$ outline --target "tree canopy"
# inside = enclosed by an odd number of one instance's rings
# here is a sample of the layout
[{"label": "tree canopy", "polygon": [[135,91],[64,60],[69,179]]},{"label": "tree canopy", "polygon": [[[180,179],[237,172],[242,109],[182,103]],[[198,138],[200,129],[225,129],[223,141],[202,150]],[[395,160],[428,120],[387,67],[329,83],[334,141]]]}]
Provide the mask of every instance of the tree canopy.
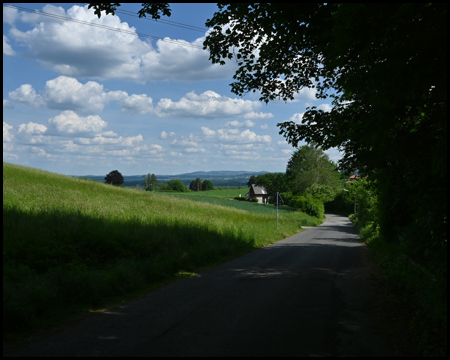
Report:
[{"label": "tree canopy", "polygon": [[124,178],[121,173],[117,170],[114,170],[112,171],[106,175],[105,179],[105,183],[114,185],[115,186],[120,186],[123,184],[124,180]]},{"label": "tree canopy", "polygon": [[180,192],[184,192],[188,190],[181,180],[175,179],[173,180],[169,180],[167,184],[168,184],[168,187],[172,190]]},{"label": "tree canopy", "polygon": [[334,163],[330,161],[328,155],[325,154],[322,149],[313,146],[305,145],[295,150],[287,164],[286,175],[289,179],[291,186],[292,193],[300,193],[309,192],[313,193],[322,192],[332,192],[338,188],[340,176]]}]

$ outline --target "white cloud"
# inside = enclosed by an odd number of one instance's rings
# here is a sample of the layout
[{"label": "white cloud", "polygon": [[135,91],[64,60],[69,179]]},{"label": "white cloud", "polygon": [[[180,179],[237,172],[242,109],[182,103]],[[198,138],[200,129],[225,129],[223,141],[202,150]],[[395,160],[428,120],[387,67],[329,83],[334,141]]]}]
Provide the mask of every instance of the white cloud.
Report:
[{"label": "white cloud", "polygon": [[159,137],[161,139],[167,139],[168,135],[165,131],[162,131]]},{"label": "white cloud", "polygon": [[248,120],[247,120],[243,122],[242,123],[238,121],[234,121],[228,122],[225,124],[225,127],[252,127],[255,125],[252,121]]},{"label": "white cloud", "polygon": [[[80,83],[77,79],[65,76],[60,76],[47,82],[43,90],[38,95],[30,84],[26,84],[22,85],[17,89],[9,93],[10,99],[24,103],[33,106],[40,107],[44,106],[52,109],[80,111],[85,113],[102,111],[107,104],[112,101],[122,101],[123,107],[129,110],[133,110],[133,101],[140,97],[146,97],[146,95],[133,95],[129,97],[127,93],[122,91],[113,91],[105,92],[102,85],[93,81],[89,81],[85,84]],[[138,103],[134,106],[139,113],[143,106],[142,105]],[[147,98],[147,102],[152,102],[151,98]]]},{"label": "white cloud", "polygon": [[209,137],[214,136],[216,133],[216,131],[212,130],[207,127],[201,127],[201,131],[204,136]]},{"label": "white cloud", "polygon": [[289,120],[294,122],[298,124],[300,124],[303,118],[304,113],[297,113],[293,115],[292,115]]},{"label": "white cloud", "polygon": [[225,141],[241,143],[256,143],[254,142],[271,143],[271,137],[267,135],[263,135],[261,136],[247,129],[240,133],[232,130],[238,130],[236,129],[220,129],[217,131],[218,135],[218,139],[221,141]]},{"label": "white cloud", "polygon": [[232,62],[224,67],[209,61],[209,53],[202,49],[203,36],[191,43],[179,39],[176,45],[173,39],[167,38],[157,41],[154,48],[149,41],[142,41],[136,34],[136,29],[121,21],[119,16],[103,16],[99,19],[94,13],[93,9],[88,10],[86,5],[82,7],[75,5],[66,11],[62,8],[51,5],[45,5],[43,11],[70,17],[81,21],[120,29],[120,32],[39,15],[8,10],[6,17],[8,22],[12,23],[17,19],[33,27],[28,31],[21,31],[14,27],[10,30],[9,37],[26,45],[29,49],[24,53],[16,53],[22,56],[35,58],[45,68],[51,69],[63,75],[75,77],[88,77],[102,79],[121,79],[139,82],[168,80],[183,81],[195,81],[209,79],[228,78],[237,66]]},{"label": "white cloud", "polygon": [[13,129],[13,126],[10,125],[4,122],[3,123],[3,142],[10,142],[14,140],[14,135],[9,131]]},{"label": "white cloud", "polygon": [[15,107],[7,100],[3,99],[3,109],[12,109]]},{"label": "white cloud", "polygon": [[19,125],[18,132],[19,133],[24,133],[30,135],[40,135],[44,134],[47,130],[47,127],[44,125],[31,122],[27,123],[29,124],[23,124]]},{"label": "white cloud", "polygon": [[247,114],[246,115],[245,113],[244,118],[249,119],[268,119],[273,117],[274,115],[271,113],[266,113],[258,112],[260,113],[252,112]]},{"label": "white cloud", "polygon": [[268,124],[263,124],[265,125],[260,125],[260,128],[263,130],[267,130],[269,128]]},{"label": "white cloud", "polygon": [[8,55],[16,55],[15,51],[12,48],[8,42],[8,38],[4,35],[3,36],[3,54]]},{"label": "white cloud", "polygon": [[140,95],[132,94],[124,99],[122,102],[122,111],[127,111],[136,112],[142,114],[149,113],[153,111],[152,98],[151,98],[144,94]]},{"label": "white cloud", "polygon": [[13,25],[17,18],[18,12],[16,8],[12,8],[3,6],[3,21],[4,23],[8,23],[9,25]]},{"label": "white cloud", "polygon": [[242,116],[262,106],[260,102],[240,99],[234,99],[222,96],[212,91],[206,91],[199,96],[193,91],[188,93],[177,102],[175,102],[170,99],[164,98],[159,101],[155,109],[155,113],[161,117],[169,116],[190,117],[218,118]]},{"label": "white cloud", "polygon": [[10,99],[38,107],[42,106],[44,103],[41,96],[36,94],[35,90],[33,88],[30,84],[23,84],[17,89],[11,92],[9,92],[9,95]]},{"label": "white cloud", "polygon": [[317,105],[317,109],[322,110],[326,112],[330,112],[332,110],[332,106],[329,104],[323,104],[318,106]]},{"label": "white cloud", "polygon": [[49,128],[52,131],[62,135],[68,135],[89,134],[102,132],[100,131],[107,126],[107,123],[98,116],[88,116],[84,118],[79,116],[74,112],[69,110],[65,110],[59,115],[53,118],[49,119]]}]

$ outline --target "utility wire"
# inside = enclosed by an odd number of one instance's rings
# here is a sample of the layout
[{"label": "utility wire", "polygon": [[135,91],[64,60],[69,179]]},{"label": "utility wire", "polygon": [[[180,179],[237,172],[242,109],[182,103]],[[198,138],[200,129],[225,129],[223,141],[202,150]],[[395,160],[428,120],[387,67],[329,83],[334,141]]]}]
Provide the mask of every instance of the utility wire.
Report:
[{"label": "utility wire", "polygon": [[104,29],[141,37],[160,40],[166,42],[176,45],[188,47],[196,49],[203,50],[203,48],[199,46],[187,43],[183,43],[176,40],[171,40],[146,34],[140,33],[134,31],[121,29],[104,25],[76,19],[56,14],[48,13],[23,7],[8,4],[4,4],[5,7],[7,7],[21,10],[22,11],[33,13],[58,19],[68,21],[74,22],[80,24],[91,26]]},{"label": "utility wire", "polygon": [[[178,27],[183,28],[190,30],[197,31],[203,33],[204,33],[208,30],[205,28],[198,27],[191,25],[185,24],[167,20],[162,19],[156,20],[157,19],[143,18],[146,20],[157,22]],[[130,11],[124,10],[116,10],[116,12],[125,14],[130,16],[139,17],[139,16]]]},{"label": "utility wire", "polygon": [[[164,19],[158,19],[158,20],[150,18],[144,17],[143,19],[156,22],[179,27],[187,29],[204,33],[209,29],[182,23]],[[131,11],[127,10],[120,9],[116,9],[115,12],[118,13],[122,13],[122,14],[131,16],[140,18],[138,17],[140,16]],[[84,6],[89,4],[88,3],[77,3]]]}]

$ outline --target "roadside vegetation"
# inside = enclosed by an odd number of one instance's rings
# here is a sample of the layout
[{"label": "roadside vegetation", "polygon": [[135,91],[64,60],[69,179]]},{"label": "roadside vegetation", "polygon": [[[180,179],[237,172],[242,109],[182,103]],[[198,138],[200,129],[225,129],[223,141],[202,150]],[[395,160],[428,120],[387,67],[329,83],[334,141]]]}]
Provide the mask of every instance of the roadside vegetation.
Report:
[{"label": "roadside vegetation", "polygon": [[[196,272],[297,233],[303,225],[317,225],[321,221],[293,209],[280,211],[278,231],[276,227],[274,206],[247,203],[245,207],[227,206],[219,199],[203,196],[214,201],[194,201],[190,198],[135,190],[51,173],[35,169],[3,163],[3,325],[4,341],[12,341],[38,328],[83,311],[96,309],[146,291],[165,282]],[[239,202],[221,199],[225,202],[244,205]]]},{"label": "roadside vegetation", "polygon": [[[347,191],[343,191],[331,207],[343,213],[348,212],[350,208],[356,207],[356,212],[352,211],[349,217],[356,227],[369,248],[370,252],[380,266],[385,277],[385,291],[389,292],[390,303],[380,306],[386,314],[396,312],[395,316],[402,320],[408,319],[402,330],[409,339],[405,345],[397,344],[395,333],[391,339],[393,347],[400,347],[399,352],[406,356],[415,356],[420,353],[426,356],[446,356],[447,350],[447,244],[446,239],[442,242],[438,241],[431,230],[426,231],[432,221],[439,226],[440,219],[431,219],[423,218],[411,227],[401,229],[402,237],[400,241],[393,241],[380,230],[380,214],[383,210],[383,205],[380,201],[376,184],[363,177],[345,185]],[[392,324],[392,318],[385,321],[385,330],[388,334],[397,324]],[[422,242],[419,247],[417,243],[418,238]],[[400,230],[393,227],[392,232]]]}]

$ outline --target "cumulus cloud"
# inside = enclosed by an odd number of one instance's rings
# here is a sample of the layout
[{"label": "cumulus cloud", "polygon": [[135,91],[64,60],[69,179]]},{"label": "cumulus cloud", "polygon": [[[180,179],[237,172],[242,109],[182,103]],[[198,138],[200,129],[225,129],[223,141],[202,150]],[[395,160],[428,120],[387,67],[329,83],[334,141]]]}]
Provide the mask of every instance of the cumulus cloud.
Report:
[{"label": "cumulus cloud", "polygon": [[4,122],[3,123],[3,142],[9,142],[13,140],[14,139],[14,135],[9,131],[13,129],[13,126],[10,125]]},{"label": "cumulus cloud", "polygon": [[73,111],[68,110],[61,113],[61,114],[53,118],[49,119],[49,129],[57,134],[68,135],[90,134],[97,133],[101,132],[103,128],[107,127],[107,123],[100,118],[100,117],[96,115],[92,116],[88,116],[84,118],[79,116]]},{"label": "cumulus cloud", "polygon": [[212,130],[207,127],[201,127],[202,136],[203,135],[207,137],[210,137],[215,135],[216,133],[216,131]]},{"label": "cumulus cloud", "polygon": [[227,122],[225,125],[225,127],[252,127],[255,125],[252,121],[248,120],[247,120],[243,122],[235,121]]},{"label": "cumulus cloud", "polygon": [[[9,99],[37,107],[47,107],[53,109],[79,111],[85,113],[102,111],[109,102],[116,101],[122,102],[124,108],[130,110],[133,108],[132,104],[136,96],[147,96],[145,95],[132,95],[131,101],[127,93],[123,91],[113,91],[105,92],[102,85],[93,81],[89,81],[84,84],[80,83],[77,79],[65,76],[60,76],[47,82],[43,90],[38,95],[30,84],[26,84],[22,85],[17,89],[9,93]],[[139,112],[142,108],[142,104],[136,104],[136,111]],[[146,98],[151,103],[151,98]]]},{"label": "cumulus cloud", "polygon": [[217,131],[218,135],[218,139],[221,141],[233,142],[242,143],[259,143],[257,142],[266,143],[270,143],[272,138],[268,135],[263,135],[261,136],[247,129],[240,133],[237,129],[220,129]]},{"label": "cumulus cloud", "polygon": [[188,117],[220,118],[229,117],[242,116],[253,111],[261,106],[261,102],[226,97],[209,90],[199,95],[193,91],[188,93],[178,101],[173,101],[170,99],[164,98],[160,100],[155,108],[155,113],[161,117],[169,116]]},{"label": "cumulus cloud", "polygon": [[[124,91],[105,91],[103,85],[94,81],[89,81],[84,84],[72,77],[60,76],[54,79],[47,81],[45,87],[38,94],[31,84],[24,84],[8,94],[11,100],[20,102],[31,106],[62,110],[70,110],[85,113],[101,112],[110,102],[118,102],[121,106],[123,112],[130,112],[140,114],[152,113],[159,117],[175,116],[180,117],[199,117],[211,119],[241,116],[245,118],[262,118],[266,115],[270,118],[272,114],[257,113],[253,111],[261,106],[261,102],[227,97],[210,90],[198,95],[193,91],[189,92],[178,101],[164,98],[159,101],[156,107],[153,106],[153,99],[145,94],[129,94]],[[229,126],[250,127],[256,125],[249,119],[242,122],[232,121]]]},{"label": "cumulus cloud", "polygon": [[209,53],[201,48],[204,36],[192,42],[167,38],[157,41],[154,47],[149,41],[143,41],[137,36],[136,29],[121,21],[119,16],[103,16],[99,19],[92,9],[75,5],[66,11],[61,7],[45,4],[43,11],[69,17],[86,22],[116,28],[122,31],[112,31],[102,28],[19,11],[4,7],[4,16],[11,25],[18,19],[32,28],[28,31],[21,31],[13,26],[8,37],[27,46],[28,50],[17,55],[35,58],[43,67],[56,71],[62,75],[74,77],[88,77],[102,79],[121,79],[139,82],[168,80],[183,81],[194,81],[229,77],[237,66],[232,62],[224,67],[209,61]]},{"label": "cumulus cloud", "polygon": [[125,97],[122,102],[122,111],[127,111],[134,112],[142,114],[150,113],[153,111],[152,98],[151,98],[144,94],[140,95],[132,94],[132,95]]},{"label": "cumulus cloud", "polygon": [[293,115],[289,118],[289,120],[294,122],[300,124],[303,118],[304,113],[297,113]]},{"label": "cumulus cloud", "polygon": [[258,112],[260,113],[252,112],[247,114],[246,115],[245,113],[244,118],[249,119],[268,119],[273,117],[274,115],[271,113],[266,113]]},{"label": "cumulus cloud", "polygon": [[263,124],[265,125],[260,125],[260,128],[263,130],[267,130],[269,128],[268,124]]},{"label": "cumulus cloud", "polygon": [[31,122],[27,123],[29,124],[23,124],[19,125],[18,132],[19,133],[24,133],[30,135],[40,135],[44,134],[47,130],[47,127],[44,125]]},{"label": "cumulus cloud", "polygon": [[4,35],[3,36],[3,54],[8,55],[16,55],[15,51],[13,50],[8,42],[8,38]]},{"label": "cumulus cloud", "polygon": [[35,90],[33,88],[30,84],[23,84],[17,89],[11,92],[9,92],[9,95],[10,99],[38,107],[43,106],[44,103],[41,96],[36,94]]}]

